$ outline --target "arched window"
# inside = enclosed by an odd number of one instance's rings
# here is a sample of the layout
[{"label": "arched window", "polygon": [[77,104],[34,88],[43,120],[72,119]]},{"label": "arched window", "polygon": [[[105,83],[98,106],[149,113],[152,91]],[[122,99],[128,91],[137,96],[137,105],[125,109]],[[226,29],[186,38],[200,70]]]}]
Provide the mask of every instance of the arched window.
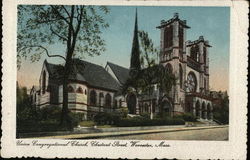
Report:
[{"label": "arched window", "polygon": [[197,79],[194,73],[192,72],[190,72],[187,77],[187,92],[196,92],[197,86]]},{"label": "arched window", "polygon": [[42,78],[42,94],[45,94],[46,90],[46,74],[45,70],[44,70]]},{"label": "arched window", "polygon": [[111,107],[111,97],[109,93],[107,93],[105,97],[105,106],[107,107]]},{"label": "arched window", "polygon": [[117,100],[114,100],[114,108],[117,108]]},{"label": "arched window", "polygon": [[100,92],[99,95],[99,105],[102,106],[103,106],[103,102],[104,96],[102,92]]},{"label": "arched window", "polygon": [[155,113],[156,104],[156,100],[153,100],[152,107],[152,112]]},{"label": "arched window", "polygon": [[173,68],[171,64],[169,62],[166,66],[166,70],[169,74],[173,73]]},{"label": "arched window", "polygon": [[74,91],[73,87],[70,85],[68,85],[68,93],[73,93]]},{"label": "arched window", "polygon": [[199,118],[200,118],[200,113],[199,115],[200,109],[200,102],[197,100],[195,107],[196,113],[196,117]]},{"label": "arched window", "polygon": [[83,89],[80,87],[78,87],[76,91],[78,93],[84,94],[83,93]]},{"label": "arched window", "polygon": [[173,28],[171,24],[170,26],[166,27],[164,31],[164,48],[167,48],[172,46],[173,44]]},{"label": "arched window", "polygon": [[85,95],[87,95],[87,90],[85,88]]},{"label": "arched window", "polygon": [[206,91],[207,90],[206,86],[206,82],[207,84],[205,77],[204,79],[204,90]]},{"label": "arched window", "polygon": [[193,46],[192,46],[190,50],[191,54],[190,53],[190,57],[196,61],[200,61],[198,60],[199,56],[198,58],[199,52],[199,46],[197,45]]},{"label": "arched window", "polygon": [[94,105],[96,105],[96,93],[93,89],[90,93],[90,105],[96,106]]},{"label": "arched window", "polygon": [[179,66],[179,77],[180,87],[182,90],[183,86],[183,72],[181,64]]},{"label": "arched window", "polygon": [[119,107],[122,107],[122,100],[120,98],[119,103]]}]

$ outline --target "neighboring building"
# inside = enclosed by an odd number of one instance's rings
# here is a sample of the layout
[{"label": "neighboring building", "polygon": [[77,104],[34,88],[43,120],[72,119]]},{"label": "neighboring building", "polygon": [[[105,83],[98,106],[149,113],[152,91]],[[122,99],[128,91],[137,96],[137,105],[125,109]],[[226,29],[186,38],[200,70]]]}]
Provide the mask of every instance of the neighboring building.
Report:
[{"label": "neighboring building", "polygon": [[[157,114],[160,112],[166,112],[170,115],[180,114],[189,112],[201,119],[213,119],[213,109],[212,98],[209,94],[209,47],[211,47],[208,42],[201,36],[196,41],[186,41],[186,31],[190,28],[186,23],[186,21],[180,20],[177,12],[173,18],[167,21],[162,20],[160,26],[156,27],[161,30],[160,42],[161,50],[159,59],[160,59],[159,65],[163,65],[167,71],[173,73],[177,79],[176,86],[173,87],[169,97],[166,97],[163,102],[162,111],[159,107],[158,102],[159,94],[165,93],[159,93],[159,89],[156,84],[152,85],[153,89],[152,95],[148,96],[143,94],[137,95],[134,93],[128,93],[126,96],[121,93],[122,87],[130,76],[134,73],[133,71],[137,69],[142,69],[138,66],[139,52],[139,45],[137,32],[138,28],[137,23],[137,14],[136,17],[130,64],[130,69],[125,68],[107,61],[105,68],[95,64],[80,60],[74,59],[72,70],[70,74],[68,89],[69,91],[69,110],[84,113],[85,119],[92,118],[97,112],[112,112],[122,107],[127,107],[130,115],[146,113]],[[48,63],[45,59],[41,73],[39,83],[39,87],[33,87],[31,91],[33,98],[33,104],[39,107],[51,105],[57,105],[62,106],[62,66]]]}]

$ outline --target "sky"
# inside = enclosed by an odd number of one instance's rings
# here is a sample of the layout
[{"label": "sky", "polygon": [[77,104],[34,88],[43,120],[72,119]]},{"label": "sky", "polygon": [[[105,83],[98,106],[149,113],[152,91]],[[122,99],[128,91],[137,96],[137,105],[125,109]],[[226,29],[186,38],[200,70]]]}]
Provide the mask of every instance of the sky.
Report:
[{"label": "sky", "polygon": [[[211,90],[217,90],[226,91],[229,87],[229,59],[230,51],[229,53],[230,27],[230,7],[176,7],[156,6],[109,6],[111,12],[103,18],[109,23],[109,28],[104,30],[102,36],[106,43],[106,51],[99,56],[90,57],[85,56],[84,60],[101,65],[105,67],[107,61],[129,68],[135,17],[135,8],[137,7],[138,15],[138,28],[147,32],[156,46],[160,46],[160,30],[155,28],[160,24],[160,20],[167,20],[173,17],[173,13],[179,13],[179,18],[187,21],[187,25],[191,27],[187,32],[186,40],[190,40],[192,41],[197,39],[202,35],[204,39],[209,41],[211,48],[209,48],[210,82],[210,86]],[[38,85],[39,78],[43,62],[46,58],[50,63],[62,63],[58,58],[49,58],[44,55],[39,61],[33,63],[28,60],[22,60],[22,65],[20,69],[17,73],[17,77],[18,83],[22,86],[32,87],[34,85]],[[51,53],[65,53],[65,48],[59,44],[55,44],[47,47]]]}]

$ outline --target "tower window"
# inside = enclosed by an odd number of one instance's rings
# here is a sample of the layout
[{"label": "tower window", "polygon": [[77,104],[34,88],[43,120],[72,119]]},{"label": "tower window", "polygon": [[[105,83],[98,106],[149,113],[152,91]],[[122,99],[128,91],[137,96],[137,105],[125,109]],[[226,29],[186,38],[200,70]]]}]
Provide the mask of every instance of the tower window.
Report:
[{"label": "tower window", "polygon": [[167,48],[172,46],[173,44],[173,28],[170,24],[170,26],[165,28],[164,33],[164,48]]},{"label": "tower window", "polygon": [[183,29],[179,24],[179,45],[180,49],[183,49],[183,45],[184,37],[183,33]]},{"label": "tower window", "polygon": [[199,60],[198,57],[199,59],[198,53],[199,55],[199,47],[200,46],[196,45],[191,47],[191,51],[189,52],[191,52],[190,57],[195,60],[198,61]]}]

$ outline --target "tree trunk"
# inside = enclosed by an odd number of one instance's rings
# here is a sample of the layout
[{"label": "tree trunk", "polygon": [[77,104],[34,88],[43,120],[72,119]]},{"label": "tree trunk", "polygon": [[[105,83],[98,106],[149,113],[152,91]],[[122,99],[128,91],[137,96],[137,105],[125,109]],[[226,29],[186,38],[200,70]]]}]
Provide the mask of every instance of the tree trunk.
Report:
[{"label": "tree trunk", "polygon": [[72,128],[71,124],[71,120],[69,116],[68,103],[68,82],[69,72],[70,74],[69,69],[69,63],[66,62],[64,69],[63,84],[63,102],[61,118],[60,125],[62,126],[66,126],[68,130]]}]

